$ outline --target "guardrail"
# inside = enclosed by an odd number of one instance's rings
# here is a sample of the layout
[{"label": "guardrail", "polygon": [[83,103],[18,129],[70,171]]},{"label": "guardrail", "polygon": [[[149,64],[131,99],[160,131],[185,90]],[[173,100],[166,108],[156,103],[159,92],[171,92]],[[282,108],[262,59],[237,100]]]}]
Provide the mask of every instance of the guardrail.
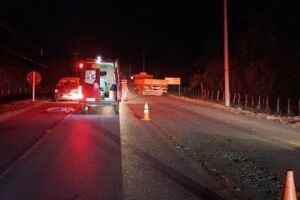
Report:
[{"label": "guardrail", "polygon": [[[277,114],[287,116],[295,116],[300,115],[300,99],[285,97],[287,98],[272,96],[267,96],[251,95],[244,93],[245,94],[238,93],[234,93],[230,95],[231,107],[236,107],[256,112]],[[184,96],[192,98],[205,100],[214,102],[224,104],[224,92],[219,90],[215,91],[213,90],[209,90],[205,89],[202,91],[198,89],[192,89],[188,87],[181,87],[181,96]],[[169,91],[169,93],[178,94],[176,91]]]},{"label": "guardrail", "polygon": [[0,89],[0,97],[6,97],[14,95],[26,94],[30,94],[32,90],[32,88],[30,87],[20,87],[18,88],[14,88]]},{"label": "guardrail", "polygon": [[[30,87],[25,87],[7,88],[0,88],[0,101],[12,101],[16,100],[25,99],[31,98],[32,92],[32,87],[28,86]],[[53,98],[54,89],[52,88],[43,88],[40,87],[36,88],[36,96],[39,98]]]}]

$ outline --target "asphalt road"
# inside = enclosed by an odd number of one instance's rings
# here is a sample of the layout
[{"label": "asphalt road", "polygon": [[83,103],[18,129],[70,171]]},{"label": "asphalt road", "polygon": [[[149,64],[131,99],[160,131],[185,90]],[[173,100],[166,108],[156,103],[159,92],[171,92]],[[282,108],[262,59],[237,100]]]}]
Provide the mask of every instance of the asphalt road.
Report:
[{"label": "asphalt road", "polygon": [[[163,134],[179,149],[202,165],[215,179],[236,195],[237,199],[279,199],[282,183],[282,178],[286,169],[294,170],[297,188],[299,188],[299,159],[299,144],[300,146],[299,128],[294,128],[290,126],[277,123],[272,121],[264,120],[225,111],[221,109],[214,108],[188,102],[172,98],[163,98],[158,102],[155,97],[146,100],[149,104],[152,121],[152,125],[160,129],[161,134]],[[139,110],[138,105],[133,102],[129,106],[136,114]]]},{"label": "asphalt road", "polygon": [[[279,199],[282,177],[285,169],[293,169],[299,181],[299,153],[298,148],[300,144],[299,129],[269,121],[261,120],[237,114],[226,112],[222,110],[188,102],[171,97],[144,97],[131,95],[129,101],[121,103],[119,116],[109,112],[101,115],[63,112],[56,107],[70,107],[77,109],[75,104],[62,104],[46,103],[5,121],[0,121],[0,146],[1,150],[0,171],[0,199],[213,199]],[[151,121],[142,121],[145,102],[148,102]],[[48,112],[50,108],[55,108]]]}]

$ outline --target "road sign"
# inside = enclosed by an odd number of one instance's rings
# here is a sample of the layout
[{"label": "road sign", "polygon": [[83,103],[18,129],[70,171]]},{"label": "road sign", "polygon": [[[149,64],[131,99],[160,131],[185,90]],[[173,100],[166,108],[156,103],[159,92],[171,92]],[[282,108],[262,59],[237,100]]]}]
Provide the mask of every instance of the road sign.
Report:
[{"label": "road sign", "polygon": [[178,94],[180,97],[180,91],[181,93],[180,89],[181,91],[181,78],[179,77],[165,77],[165,81],[166,79],[168,81],[168,85],[178,85]]},{"label": "road sign", "polygon": [[33,85],[33,82],[36,86],[37,85],[41,82],[42,78],[40,73],[35,71],[32,71],[28,73],[26,77],[28,83],[32,85]]},{"label": "road sign", "polygon": [[177,77],[165,77],[165,80],[168,80],[168,84],[171,85],[180,85],[181,83],[181,78]]},{"label": "road sign", "polygon": [[35,71],[32,71],[27,74],[26,78],[28,82],[28,83],[32,85],[32,101],[35,101],[35,86],[39,84],[40,83],[42,78],[41,77],[40,73],[39,73]]}]

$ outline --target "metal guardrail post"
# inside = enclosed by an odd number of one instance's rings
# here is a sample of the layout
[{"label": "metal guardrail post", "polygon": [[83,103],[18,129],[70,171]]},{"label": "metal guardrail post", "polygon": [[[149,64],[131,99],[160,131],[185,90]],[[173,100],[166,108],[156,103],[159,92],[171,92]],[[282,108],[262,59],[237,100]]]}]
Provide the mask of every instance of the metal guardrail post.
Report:
[{"label": "metal guardrail post", "polygon": [[257,110],[261,110],[261,95],[260,97],[259,95],[258,100]]},{"label": "metal guardrail post", "polygon": [[287,115],[290,115],[291,113],[290,100],[290,98],[288,98],[287,105]]},{"label": "metal guardrail post", "polygon": [[281,113],[280,112],[280,98],[277,98],[277,102],[276,109],[277,114]]},{"label": "metal guardrail post", "polygon": [[270,97],[266,96],[266,106],[265,110],[266,112],[270,112],[269,102],[269,98]]}]

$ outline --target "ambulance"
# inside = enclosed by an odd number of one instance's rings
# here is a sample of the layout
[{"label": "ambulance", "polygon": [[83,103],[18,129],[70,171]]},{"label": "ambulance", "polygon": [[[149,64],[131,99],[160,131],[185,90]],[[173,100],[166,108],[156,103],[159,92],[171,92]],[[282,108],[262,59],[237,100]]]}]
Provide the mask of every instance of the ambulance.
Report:
[{"label": "ambulance", "polygon": [[118,61],[103,61],[100,57],[96,59],[88,59],[84,60],[79,63],[79,76],[80,80],[79,91],[81,97],[79,102],[83,111],[87,112],[88,111],[100,107],[113,107],[117,115],[119,113],[120,91],[120,87]]}]

